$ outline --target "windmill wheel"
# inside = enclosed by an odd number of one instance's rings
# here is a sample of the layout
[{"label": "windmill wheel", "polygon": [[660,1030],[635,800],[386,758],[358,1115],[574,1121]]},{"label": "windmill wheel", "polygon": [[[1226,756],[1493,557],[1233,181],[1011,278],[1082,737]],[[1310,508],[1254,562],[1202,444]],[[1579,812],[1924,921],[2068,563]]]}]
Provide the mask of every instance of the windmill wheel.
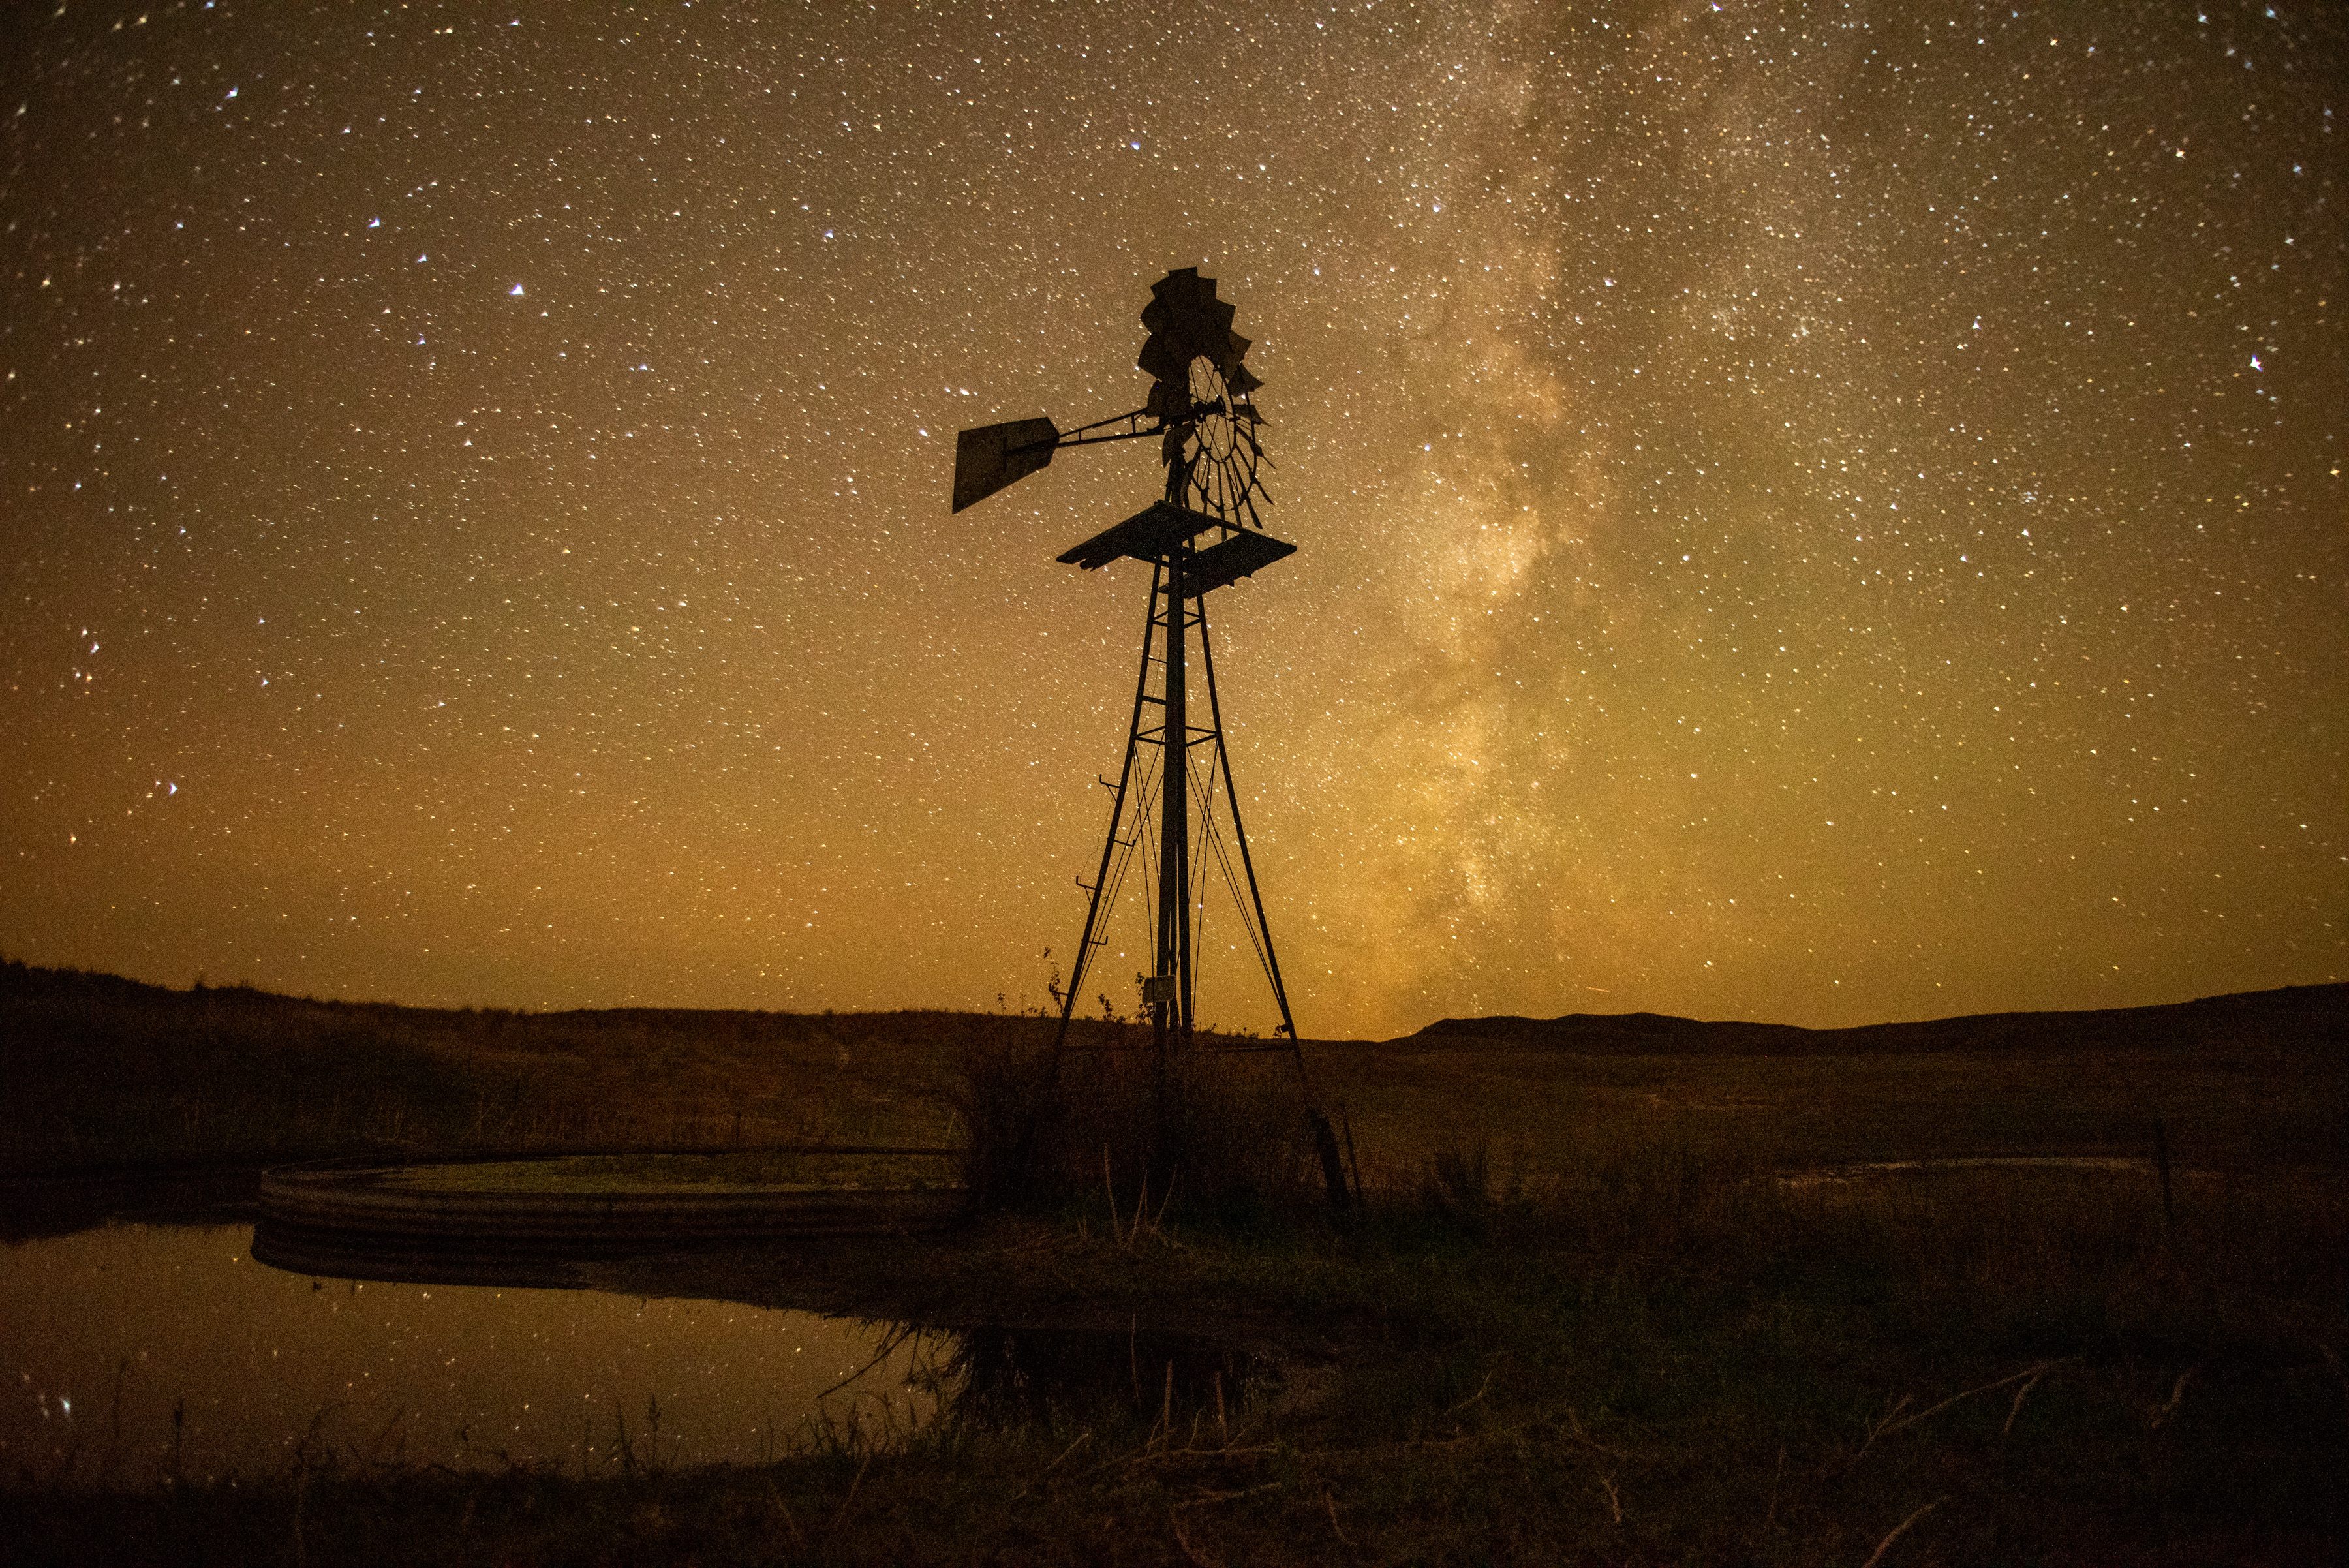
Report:
[{"label": "windmill wheel", "polygon": [[1142,316],[1150,334],[1137,363],[1156,380],[1146,410],[1160,420],[1170,499],[1237,526],[1261,526],[1256,509],[1266,497],[1257,473],[1264,462],[1259,433],[1263,420],[1249,400],[1261,382],[1242,362],[1250,341],[1231,330],[1233,306],[1216,297],[1216,284],[1192,269],[1178,269],[1154,286],[1154,300]]},{"label": "windmill wheel", "polygon": [[1256,435],[1257,412],[1251,404],[1235,398],[1219,367],[1203,355],[1190,361],[1188,382],[1190,410],[1181,452],[1186,505],[1237,523],[1253,516],[1261,451]]}]

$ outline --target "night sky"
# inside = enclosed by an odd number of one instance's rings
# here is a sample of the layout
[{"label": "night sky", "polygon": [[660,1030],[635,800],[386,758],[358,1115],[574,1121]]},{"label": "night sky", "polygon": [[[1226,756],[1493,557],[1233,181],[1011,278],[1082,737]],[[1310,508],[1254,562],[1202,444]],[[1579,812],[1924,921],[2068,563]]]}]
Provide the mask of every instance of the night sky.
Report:
[{"label": "night sky", "polygon": [[[2337,5],[2080,6],[1004,4],[691,7],[27,5],[0,26],[0,951],[36,962],[425,1003],[879,1008],[1033,1006],[1075,940],[1126,722],[1148,571],[1075,572],[1051,557],[1159,493],[1155,442],[1082,451],[959,516],[947,510],[956,430],[1042,412],[1068,425],[1139,405],[1140,309],[1167,268],[1198,265],[1238,307],[1273,462],[1268,524],[1299,554],[1208,601],[1241,794],[1303,1033],[1397,1033],[1447,1013],[1651,1011],[1829,1024],[2001,1009],[2132,1004],[2342,976],[2349,935],[2349,574],[2343,132],[2349,23]],[[1202,1020],[1263,1028],[1273,1015],[1210,907]],[[1092,986],[1130,1007],[1138,945],[1123,941]]]}]

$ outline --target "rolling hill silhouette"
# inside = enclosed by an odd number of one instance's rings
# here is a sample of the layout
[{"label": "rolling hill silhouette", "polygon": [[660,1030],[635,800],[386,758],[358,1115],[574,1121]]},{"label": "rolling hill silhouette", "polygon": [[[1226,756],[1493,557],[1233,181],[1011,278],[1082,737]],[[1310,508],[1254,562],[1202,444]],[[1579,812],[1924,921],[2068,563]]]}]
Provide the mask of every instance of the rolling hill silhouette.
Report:
[{"label": "rolling hill silhouette", "polygon": [[1575,1013],[1549,1019],[1508,1015],[1440,1020],[1397,1043],[1548,1050],[1595,1054],[1755,1055],[1932,1053],[2050,1053],[2152,1047],[2181,1050],[2288,1049],[2339,1050],[2349,1044],[2349,984],[2332,983],[2224,995],[2173,1004],[2075,1012],[2004,1012],[1831,1029],[1730,1021],[1711,1022],[1644,1012],[1619,1014]]}]

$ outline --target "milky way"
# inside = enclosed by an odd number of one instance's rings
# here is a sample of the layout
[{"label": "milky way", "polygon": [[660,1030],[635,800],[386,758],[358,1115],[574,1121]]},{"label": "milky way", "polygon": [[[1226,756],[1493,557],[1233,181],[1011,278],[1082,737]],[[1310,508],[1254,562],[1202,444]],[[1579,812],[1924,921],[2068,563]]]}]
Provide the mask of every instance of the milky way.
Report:
[{"label": "milky way", "polygon": [[[946,505],[957,429],[1044,412],[1065,425],[1135,407],[1148,286],[1175,265],[1216,276],[1263,378],[1273,526],[1299,554],[1210,601],[1236,768],[1303,1032],[1392,1033],[1448,1012],[1651,1010],[1826,1024],[2010,1007],[2116,1005],[2340,976],[2349,939],[2349,557],[2340,103],[2349,31],[2336,7],[1500,6],[1373,5],[387,8],[274,5],[18,9],[0,43],[0,949],[28,961],[420,1002],[854,1007],[1033,1005],[1075,939],[1123,727],[1147,582],[1051,558],[1158,493],[1153,442],[1081,452],[959,516]],[[1202,1017],[1261,1028],[1271,1014],[1211,913]]]}]

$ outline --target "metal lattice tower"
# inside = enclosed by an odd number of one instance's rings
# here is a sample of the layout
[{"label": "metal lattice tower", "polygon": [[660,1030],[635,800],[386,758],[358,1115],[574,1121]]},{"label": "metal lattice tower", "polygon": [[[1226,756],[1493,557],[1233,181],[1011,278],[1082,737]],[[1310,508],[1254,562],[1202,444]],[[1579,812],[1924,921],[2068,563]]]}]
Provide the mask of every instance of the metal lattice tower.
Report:
[{"label": "metal lattice tower", "polygon": [[[1149,334],[1137,363],[1154,380],[1143,408],[1066,431],[1044,417],[963,431],[958,439],[952,507],[957,512],[1048,464],[1060,448],[1158,436],[1166,477],[1162,500],[1061,555],[1060,561],[1092,570],[1128,557],[1152,566],[1153,581],[1129,729],[1107,831],[1090,893],[1085,924],[1062,1003],[1058,1051],[1123,885],[1137,863],[1155,898],[1151,928],[1154,971],[1141,982],[1160,1057],[1193,1044],[1202,891],[1216,874],[1226,883],[1270,988],[1288,1048],[1304,1064],[1244,829],[1224,729],[1206,607],[1207,596],[1295,552],[1263,529],[1262,420],[1251,399],[1261,383],[1243,362],[1250,341],[1233,331],[1234,306],[1216,297],[1215,282],[1186,267],[1162,278],[1141,318]],[[1199,714],[1194,674],[1204,681],[1206,712]]]}]

